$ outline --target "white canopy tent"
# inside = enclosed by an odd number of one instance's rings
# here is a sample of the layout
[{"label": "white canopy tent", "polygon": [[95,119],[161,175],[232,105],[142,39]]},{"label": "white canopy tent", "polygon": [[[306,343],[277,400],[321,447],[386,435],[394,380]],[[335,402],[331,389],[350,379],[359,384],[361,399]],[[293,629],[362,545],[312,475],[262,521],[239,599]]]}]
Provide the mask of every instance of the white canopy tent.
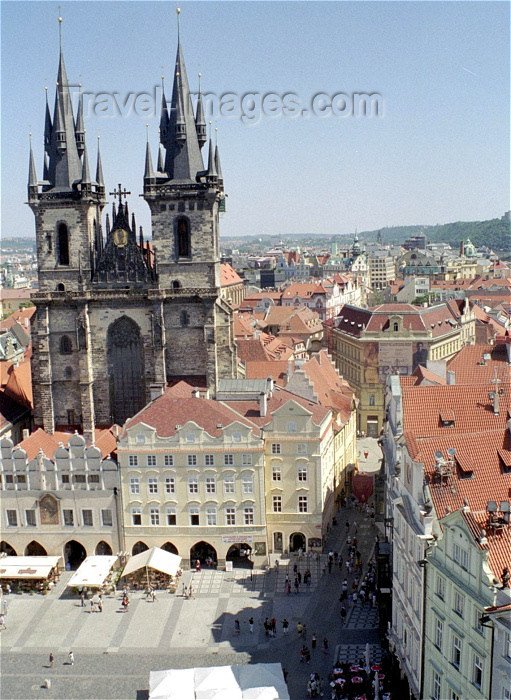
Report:
[{"label": "white canopy tent", "polygon": [[243,665],[155,671],[150,673],[150,685],[149,700],[206,700],[210,699],[229,700],[289,700],[289,692],[279,663]]},{"label": "white canopy tent", "polygon": [[69,587],[87,586],[94,587],[99,587],[104,583],[117,560],[118,556],[108,555],[94,555],[86,558],[82,563],[78,569],[73,575],[67,585]]},{"label": "white canopy tent", "polygon": [[154,547],[129,558],[121,576],[125,576],[143,568],[147,569],[152,568],[169,575],[175,576],[180,566],[181,560],[180,556],[170,553],[158,547]]},{"label": "white canopy tent", "polygon": [[57,566],[61,557],[57,555],[53,556],[8,556],[0,558],[0,579],[46,579],[49,575],[52,569]]}]

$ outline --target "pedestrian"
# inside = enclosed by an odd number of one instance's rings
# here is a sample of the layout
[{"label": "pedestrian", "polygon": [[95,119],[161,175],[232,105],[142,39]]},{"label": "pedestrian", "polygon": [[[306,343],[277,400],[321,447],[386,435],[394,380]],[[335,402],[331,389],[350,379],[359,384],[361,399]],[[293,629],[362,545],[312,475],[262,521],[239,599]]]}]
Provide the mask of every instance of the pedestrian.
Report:
[{"label": "pedestrian", "polygon": [[254,620],[253,617],[250,617],[248,621],[249,623],[249,632],[252,633],[253,633],[254,624]]},{"label": "pedestrian", "polygon": [[80,593],[80,597],[81,607],[85,607],[85,597],[83,591]]},{"label": "pedestrian", "polygon": [[350,526],[350,525],[349,521],[346,521],[346,532],[349,532]]},{"label": "pedestrian", "polygon": [[238,619],[235,619],[234,622],[234,633],[237,635],[241,634],[240,633],[240,623]]},{"label": "pedestrian", "polygon": [[153,588],[151,588],[151,601],[154,603],[156,599],[155,589]]},{"label": "pedestrian", "polygon": [[291,594],[291,585],[289,581],[288,581],[286,585],[286,594],[289,595]]},{"label": "pedestrian", "polygon": [[278,558],[275,562],[275,568],[277,575],[279,571],[279,561]]},{"label": "pedestrian", "polygon": [[276,628],[277,622],[275,618],[273,617],[271,620],[271,626],[272,636],[276,636]]},{"label": "pedestrian", "polygon": [[188,589],[187,585],[183,582],[182,589],[182,596],[186,598],[187,597]]},{"label": "pedestrian", "polygon": [[303,623],[302,625],[301,621],[298,621],[297,626],[296,624],[296,629],[299,637],[303,636],[302,635],[303,627]]},{"label": "pedestrian", "polygon": [[69,662],[68,660],[69,665],[73,666],[74,664],[74,655],[72,651],[70,651],[68,655]]},{"label": "pedestrian", "polygon": [[333,561],[329,559],[328,562],[328,569],[330,575],[332,571]]},{"label": "pedestrian", "polygon": [[266,617],[263,624],[265,632],[265,635],[269,637],[270,633],[271,624],[268,617]]},{"label": "pedestrian", "polygon": [[289,623],[285,617],[282,621],[283,634],[286,635],[288,634],[289,624]]},{"label": "pedestrian", "polygon": [[317,638],[316,633],[313,633],[311,639],[311,648],[313,652],[316,648],[317,642]]},{"label": "pedestrian", "polygon": [[295,593],[298,594],[299,592],[299,583],[297,578],[296,577],[294,583]]},{"label": "pedestrian", "polygon": [[342,605],[340,610],[341,620],[342,625],[344,625],[346,620],[347,613],[346,609],[344,605]]},{"label": "pedestrian", "polygon": [[303,624],[302,629],[301,636],[305,641],[307,633],[307,629],[305,624]]},{"label": "pedestrian", "polygon": [[192,598],[193,596],[193,590],[192,583],[190,583],[188,590],[188,598]]},{"label": "pedestrian", "polygon": [[54,663],[55,659],[54,654],[51,652],[50,651],[49,658],[49,667],[52,668],[54,667]]},{"label": "pedestrian", "polygon": [[301,586],[302,579],[302,576],[300,572],[298,572],[297,575],[298,582]]},{"label": "pedestrian", "polygon": [[93,599],[91,599],[90,604],[90,613],[96,612],[95,611],[95,605]]},{"label": "pedestrian", "polygon": [[100,600],[97,607],[98,607],[98,612],[102,613],[103,609],[103,604],[101,598]]},{"label": "pedestrian", "polygon": [[2,629],[6,629],[5,619],[5,615],[6,614],[2,613],[0,615],[0,628]]},{"label": "pedestrian", "polygon": [[295,563],[293,567],[293,571],[295,575],[296,575],[296,574],[298,570],[298,565]]},{"label": "pedestrian", "polygon": [[323,653],[328,654],[329,650],[329,646],[328,639],[325,637],[323,640]]}]

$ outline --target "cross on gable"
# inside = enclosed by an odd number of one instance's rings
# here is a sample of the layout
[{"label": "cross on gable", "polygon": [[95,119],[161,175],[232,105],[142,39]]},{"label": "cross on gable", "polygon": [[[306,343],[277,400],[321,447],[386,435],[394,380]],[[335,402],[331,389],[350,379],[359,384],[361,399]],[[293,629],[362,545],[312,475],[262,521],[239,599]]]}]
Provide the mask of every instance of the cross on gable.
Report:
[{"label": "cross on gable", "polygon": [[114,196],[119,198],[119,205],[123,204],[122,203],[122,198],[123,196],[126,200],[126,197],[131,194],[131,192],[126,190],[126,188],[125,187],[123,191],[121,183],[118,184],[118,189],[114,189],[114,191],[109,193],[111,195],[109,196]]}]

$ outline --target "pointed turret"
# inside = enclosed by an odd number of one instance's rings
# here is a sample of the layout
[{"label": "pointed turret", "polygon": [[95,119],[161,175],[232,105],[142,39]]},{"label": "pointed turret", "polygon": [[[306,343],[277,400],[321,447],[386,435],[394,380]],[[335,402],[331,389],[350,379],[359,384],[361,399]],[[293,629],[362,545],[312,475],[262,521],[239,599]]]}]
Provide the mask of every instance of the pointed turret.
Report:
[{"label": "pointed turret", "polygon": [[[61,44],[60,52],[54,113],[49,147],[48,151],[49,157],[48,176],[49,184],[48,188],[57,191],[72,191],[73,185],[81,180],[81,173],[82,167],[76,140],[75,125],[67,75],[65,67],[63,52]],[[59,16],[59,24],[63,20]]]},{"label": "pointed turret", "polygon": [[164,89],[164,81],[162,76],[162,102],[161,106],[160,129],[160,143],[165,145],[168,137],[169,121],[167,102]]},{"label": "pointed turret", "polygon": [[196,181],[198,173],[204,170],[204,166],[200,149],[184,60],[180,40],[178,42],[170,114],[167,139],[164,145],[166,149],[165,172],[169,175],[170,179]]},{"label": "pointed turret", "polygon": [[45,153],[49,155],[50,151],[52,134],[52,123],[49,106],[48,99],[48,88],[45,88],[46,102],[45,118],[44,141]]},{"label": "pointed turret", "polygon": [[98,188],[105,188],[104,179],[102,165],[100,150],[100,139],[98,135],[97,159],[96,174],[96,181]]},{"label": "pointed turret", "polygon": [[[216,143],[215,148],[214,160],[215,162],[215,167],[218,178],[219,185],[223,185],[223,178],[220,160],[219,152],[218,143]],[[217,132],[216,128],[214,132]]]},{"label": "pointed turret", "polygon": [[218,176],[215,164],[215,155],[213,145],[213,140],[210,134],[209,144],[208,161],[208,166],[207,170],[206,175],[207,180],[212,181],[216,181]]},{"label": "pointed turret", "polygon": [[144,176],[144,180],[155,180],[155,175],[153,167],[152,157],[151,152],[149,141],[147,141],[146,146],[145,170]]},{"label": "pointed turret", "polygon": [[37,193],[37,189],[38,183],[35,164],[33,153],[32,144],[30,140],[29,170],[28,183],[28,188],[29,196]]},{"label": "pointed turret", "polygon": [[83,115],[83,94],[80,92],[79,104],[78,109],[75,132],[75,137],[78,153],[81,158],[84,151],[85,145],[85,131]]},{"label": "pointed turret", "polygon": [[43,162],[43,181],[46,183],[50,182],[49,181],[49,163],[48,156],[45,152]]},{"label": "pointed turret", "polygon": [[161,146],[159,144],[158,153],[157,168],[157,172],[162,173],[164,172],[164,161],[163,150]]},{"label": "pointed turret", "polygon": [[200,150],[205,144],[207,139],[206,126],[201,90],[201,85],[200,83],[202,75],[201,73],[198,74],[199,80],[199,88],[196,112],[195,121],[196,131]]},{"label": "pointed turret", "polygon": [[90,190],[92,184],[88,160],[88,155],[86,145],[84,142],[84,147],[82,163],[82,173],[81,177],[82,193],[85,189]]}]

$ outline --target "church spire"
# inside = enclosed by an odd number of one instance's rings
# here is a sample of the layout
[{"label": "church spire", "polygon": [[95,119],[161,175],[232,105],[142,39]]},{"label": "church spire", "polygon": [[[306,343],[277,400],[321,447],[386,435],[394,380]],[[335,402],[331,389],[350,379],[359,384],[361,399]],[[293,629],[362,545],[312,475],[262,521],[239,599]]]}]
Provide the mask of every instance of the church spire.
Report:
[{"label": "church spire", "polygon": [[196,182],[197,174],[204,169],[196,128],[186,70],[179,36],[175,67],[170,115],[166,142],[164,145],[166,149],[165,171],[172,180],[186,180]]},{"label": "church spire", "polygon": [[211,122],[210,123],[210,134],[209,143],[208,162],[208,166],[207,170],[206,175],[207,180],[212,181],[217,181],[217,172],[215,164],[215,156],[213,144],[213,139],[212,135]]},{"label": "church spire", "polygon": [[218,177],[219,186],[223,186],[223,178],[220,160],[219,152],[218,143],[217,139],[218,129],[215,129],[216,140],[215,149],[214,159],[216,172]]},{"label": "church spire", "polygon": [[48,151],[49,159],[48,171],[49,187],[57,191],[71,191],[74,183],[81,180],[81,162],[76,140],[75,125],[67,75],[64,60],[61,37],[61,30],[62,18],[59,17],[60,51],[54,114],[49,147]]},{"label": "church spire", "polygon": [[52,131],[52,123],[48,100],[48,89],[49,88],[45,87],[45,97],[46,103],[45,118],[44,141],[45,153],[49,155],[51,145]]},{"label": "church spire", "polygon": [[92,184],[88,160],[87,147],[84,141],[84,147],[82,163],[82,173],[81,177],[82,191],[83,193],[84,188],[89,188]]},{"label": "church spire", "polygon": [[158,149],[157,170],[160,174],[164,172],[164,162],[163,151],[161,145],[159,145]]},{"label": "church spire", "polygon": [[32,145],[31,132],[30,134],[30,144],[29,167],[29,174],[28,181],[29,195],[37,191],[38,182],[37,177],[33,152]]},{"label": "church spire", "polygon": [[[154,171],[150,146],[149,140],[147,137],[146,148],[145,169],[144,176],[144,180],[155,180],[155,175]],[[146,129],[149,127],[146,125]]]},{"label": "church spire", "polygon": [[75,133],[75,137],[78,153],[81,158],[84,151],[85,145],[85,132],[83,114],[83,95],[81,91],[81,85],[80,88],[80,93],[76,124]]},{"label": "church spire", "polygon": [[100,150],[100,137],[98,136],[97,156],[96,175],[96,182],[99,188],[105,188],[103,173],[101,157]]},{"label": "church spire", "polygon": [[160,143],[165,145],[168,136],[169,122],[169,118],[164,86],[164,78],[162,75],[162,102],[161,106],[160,129]]}]

